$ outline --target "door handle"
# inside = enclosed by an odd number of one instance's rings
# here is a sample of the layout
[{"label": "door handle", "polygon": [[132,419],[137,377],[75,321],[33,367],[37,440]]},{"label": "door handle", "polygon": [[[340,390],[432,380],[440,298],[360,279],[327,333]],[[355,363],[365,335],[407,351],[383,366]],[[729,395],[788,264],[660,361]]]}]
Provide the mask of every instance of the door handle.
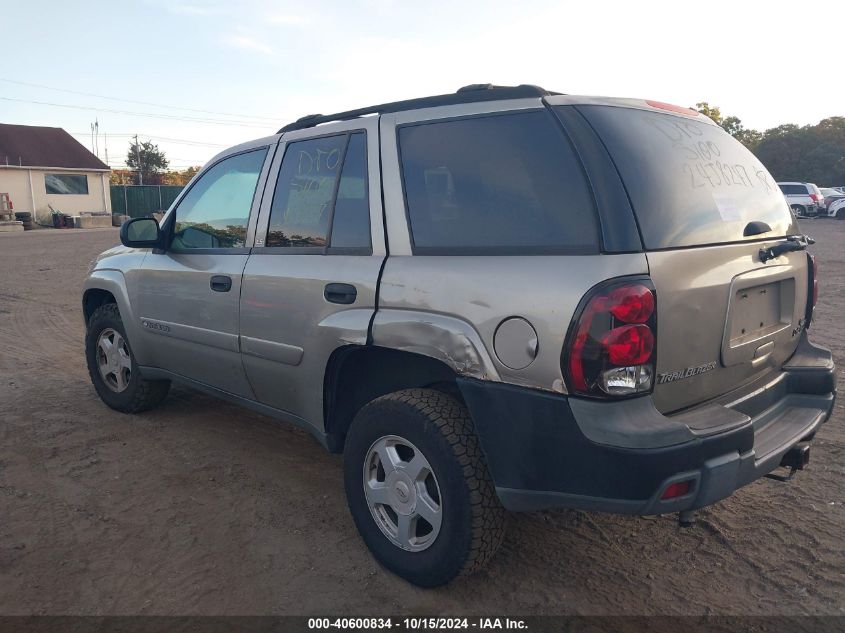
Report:
[{"label": "door handle", "polygon": [[324,298],[330,302],[340,304],[353,304],[357,297],[357,289],[353,285],[342,283],[330,283],[325,286],[324,293]]},{"label": "door handle", "polygon": [[210,286],[213,291],[220,292],[227,292],[231,289],[232,285],[232,281],[231,277],[222,275],[216,275],[211,277]]}]

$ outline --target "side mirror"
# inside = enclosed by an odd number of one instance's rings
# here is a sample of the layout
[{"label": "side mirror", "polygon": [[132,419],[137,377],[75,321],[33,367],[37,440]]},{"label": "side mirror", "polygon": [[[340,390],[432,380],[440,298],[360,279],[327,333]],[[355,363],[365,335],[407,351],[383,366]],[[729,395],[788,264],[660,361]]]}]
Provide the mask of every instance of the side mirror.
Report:
[{"label": "side mirror", "polygon": [[134,248],[161,248],[162,235],[157,221],[153,218],[135,218],[127,221],[122,224],[120,230],[120,238],[123,245]]}]

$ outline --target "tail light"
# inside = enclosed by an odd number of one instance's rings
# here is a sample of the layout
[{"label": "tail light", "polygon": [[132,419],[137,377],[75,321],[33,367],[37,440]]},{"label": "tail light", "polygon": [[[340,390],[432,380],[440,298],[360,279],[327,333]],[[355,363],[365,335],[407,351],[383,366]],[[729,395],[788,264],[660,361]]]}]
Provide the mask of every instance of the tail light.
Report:
[{"label": "tail light", "polygon": [[807,254],[808,262],[808,292],[807,305],[805,317],[805,327],[809,328],[818,299],[818,265],[815,256]]},{"label": "tail light", "polygon": [[626,396],[652,391],[656,353],[656,306],[653,286],[648,278],[634,278],[602,284],[590,291],[582,301],[568,334],[562,361],[564,373],[570,393],[595,397]]},{"label": "tail light", "polygon": [[814,193],[811,193],[809,194],[813,202],[817,203],[819,202],[820,196],[819,195]]}]

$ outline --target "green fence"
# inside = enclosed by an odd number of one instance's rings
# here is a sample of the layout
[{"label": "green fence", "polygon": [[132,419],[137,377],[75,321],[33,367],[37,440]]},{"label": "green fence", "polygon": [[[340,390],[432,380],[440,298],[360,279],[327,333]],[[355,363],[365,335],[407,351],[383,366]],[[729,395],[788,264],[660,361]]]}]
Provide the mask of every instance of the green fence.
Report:
[{"label": "green fence", "polygon": [[180,186],[139,185],[123,186],[113,186],[110,189],[112,212],[114,214],[128,215],[133,218],[148,216],[154,212],[166,210],[184,188]]}]

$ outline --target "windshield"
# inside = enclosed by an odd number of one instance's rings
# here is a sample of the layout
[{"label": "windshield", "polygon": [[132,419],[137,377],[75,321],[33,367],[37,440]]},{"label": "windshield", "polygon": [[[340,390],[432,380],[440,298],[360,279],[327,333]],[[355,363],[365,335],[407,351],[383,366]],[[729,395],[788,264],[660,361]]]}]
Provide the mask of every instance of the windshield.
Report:
[{"label": "windshield", "polygon": [[[762,164],[751,152],[716,125],[669,114],[612,106],[584,105],[577,107],[593,126],[609,150],[627,188],[639,225],[645,247],[649,250],[724,243],[783,236],[796,231],[789,208],[776,182]],[[761,235],[743,236],[745,226],[754,221],[767,223],[773,230]]]}]

